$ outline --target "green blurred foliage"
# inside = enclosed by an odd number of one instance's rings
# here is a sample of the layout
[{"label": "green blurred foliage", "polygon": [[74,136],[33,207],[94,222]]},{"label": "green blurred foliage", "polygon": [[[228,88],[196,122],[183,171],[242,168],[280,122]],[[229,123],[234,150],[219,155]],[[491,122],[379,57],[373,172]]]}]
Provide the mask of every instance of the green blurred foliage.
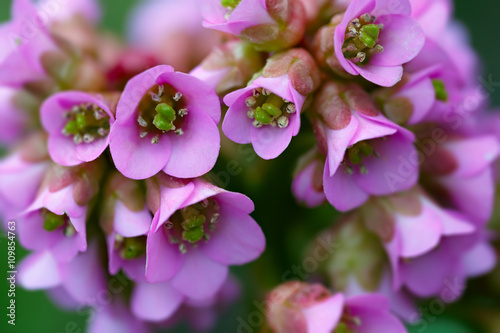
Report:
[{"label": "green blurred foliage", "polygon": [[[247,319],[248,315],[258,310],[253,302],[262,300],[267,290],[282,282],[282,275],[294,265],[299,264],[309,241],[313,239],[317,233],[330,225],[338,214],[328,205],[315,210],[310,210],[297,207],[290,191],[293,169],[298,156],[309,149],[314,143],[312,136],[303,136],[298,140],[294,140],[288,150],[276,161],[264,161],[256,157],[248,147],[239,148],[234,158],[242,169],[240,174],[229,178],[228,189],[243,192],[254,200],[256,207],[254,217],[261,225],[266,235],[268,246],[273,250],[268,250],[259,260],[244,267],[237,267],[232,270],[238,276],[244,288],[242,301],[230,309],[214,332],[236,332],[239,318]],[[1,332],[84,333],[87,319],[85,314],[65,312],[54,306],[45,292],[29,292],[18,287],[16,291],[16,328],[6,324],[5,307],[8,303],[6,292],[8,286],[4,280],[2,284],[2,296]],[[491,74],[494,81],[500,81],[500,67],[497,59],[500,48],[500,44],[494,43],[492,27],[497,18],[500,7],[500,1],[480,1],[456,0],[456,16],[470,30],[472,43],[481,56],[485,77]],[[427,322],[428,326],[421,325],[410,328],[410,333],[462,333],[485,332],[483,328],[469,326],[474,320],[474,311],[461,310],[456,306],[446,307],[445,313]],[[103,0],[103,27],[124,36],[126,29],[126,20],[132,5],[140,0]],[[487,297],[488,291],[481,291],[481,281],[471,283],[479,295],[486,296],[486,300],[471,293],[465,297],[465,302],[470,302],[480,313],[483,305],[495,316],[500,317],[498,310],[499,302]],[[7,241],[2,233],[0,240],[0,271],[6,272]],[[230,160],[221,158],[217,164],[213,177],[225,183],[224,172]],[[9,16],[10,0],[1,0],[0,5],[0,21],[6,21]],[[17,250],[17,263],[28,253],[18,245]],[[496,90],[492,95],[494,105],[500,105],[500,93]],[[174,332],[190,332],[189,327],[180,327]]]}]

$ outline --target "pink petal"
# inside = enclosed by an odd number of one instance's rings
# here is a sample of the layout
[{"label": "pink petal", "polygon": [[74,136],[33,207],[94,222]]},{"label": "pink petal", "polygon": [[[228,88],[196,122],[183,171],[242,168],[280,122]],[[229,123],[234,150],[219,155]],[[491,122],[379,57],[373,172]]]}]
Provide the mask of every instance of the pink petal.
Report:
[{"label": "pink petal", "polygon": [[266,160],[274,159],[280,155],[287,148],[291,141],[294,130],[294,124],[301,119],[296,117],[291,117],[289,126],[285,128],[266,126],[259,128],[252,126],[250,132],[252,144],[257,155]]},{"label": "pink petal", "polygon": [[219,291],[227,277],[228,271],[228,267],[224,265],[215,262],[210,259],[201,252],[196,249],[188,249],[188,253],[184,255],[185,260],[181,269],[171,280],[171,285],[184,295],[190,298],[199,300],[212,297]]},{"label": "pink petal", "polygon": [[125,237],[135,237],[147,234],[151,224],[152,218],[151,214],[146,207],[141,211],[134,212],[129,210],[120,200],[115,200],[114,221],[114,229],[120,236]]},{"label": "pink petal", "polygon": [[307,322],[307,332],[322,333],[331,333],[335,328],[339,322],[343,312],[344,302],[343,294],[339,293],[332,296],[318,304],[302,310],[302,312]]},{"label": "pink petal", "polygon": [[182,294],[176,291],[168,282],[156,283],[152,284],[142,282],[135,285],[132,295],[131,304],[133,314],[143,320],[159,322],[172,316],[182,303],[183,299]]},{"label": "pink petal", "polygon": [[179,135],[170,134],[169,137],[171,144],[171,155],[163,171],[172,176],[180,178],[188,178],[197,177],[207,173],[213,168],[217,159],[220,148],[220,136],[217,126],[209,115],[204,113],[188,115],[182,129],[185,134]]},{"label": "pink petal", "polygon": [[356,208],[365,202],[370,196],[357,185],[353,176],[347,174],[343,167],[338,168],[333,176],[329,176],[329,163],[327,160],[325,167],[323,178],[323,183],[325,194],[329,202],[337,209],[344,212]]},{"label": "pink petal", "polygon": [[62,280],[58,265],[54,257],[47,250],[42,252],[36,252],[29,255],[20,263],[18,276],[20,284],[26,289],[30,290],[51,288],[60,285]]},{"label": "pink petal", "polygon": [[170,139],[166,134],[160,137],[159,143],[155,144],[150,143],[151,137],[139,138],[139,132],[138,125],[131,122],[127,124],[118,124],[119,121],[117,117],[117,122],[111,127],[110,138],[110,149],[112,157],[116,167],[124,176],[134,179],[143,179],[151,177],[163,169],[169,160],[172,148]]},{"label": "pink petal", "polygon": [[392,87],[401,80],[403,72],[403,67],[400,65],[389,67],[384,67],[369,64],[361,66],[355,66],[358,73],[367,80],[381,86],[386,87]]},{"label": "pink petal", "polygon": [[349,124],[346,128],[339,130],[333,130],[327,129],[327,138],[328,154],[327,159],[329,163],[329,176],[333,176],[336,172],[339,166],[343,160],[348,146],[357,132],[359,127],[359,122],[357,117],[351,117],[351,120]]},{"label": "pink petal", "polygon": [[220,217],[217,223],[216,228],[210,240],[199,249],[211,259],[219,263],[227,265],[241,265],[252,261],[256,259],[261,255],[265,248],[265,237],[259,225],[247,214],[232,208],[221,206],[220,213]]},{"label": "pink petal", "polygon": [[147,246],[146,280],[150,283],[156,283],[165,281],[179,274],[179,271],[182,267],[187,257],[182,255],[177,247],[170,244],[167,236],[163,229],[161,229],[157,232],[152,232],[148,233]]}]

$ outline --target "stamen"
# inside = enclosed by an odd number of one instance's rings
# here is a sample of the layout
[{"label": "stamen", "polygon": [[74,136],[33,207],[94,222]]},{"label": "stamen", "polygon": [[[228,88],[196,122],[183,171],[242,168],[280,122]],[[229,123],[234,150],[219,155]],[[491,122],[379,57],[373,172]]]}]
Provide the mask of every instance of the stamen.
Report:
[{"label": "stamen", "polygon": [[164,86],[162,85],[161,84],[158,88],[158,96],[161,97],[164,95]]},{"label": "stamen", "polygon": [[255,119],[255,109],[251,109],[247,112],[247,116],[251,119]]},{"label": "stamen", "polygon": [[105,135],[109,134],[109,129],[101,128],[100,127],[97,131],[100,136],[107,136]]},{"label": "stamen", "polygon": [[147,127],[148,125],[148,123],[140,116],[138,116],[137,121],[141,127]]},{"label": "stamen", "polygon": [[141,132],[140,134],[140,138],[143,138],[147,136],[148,134],[148,132]]},{"label": "stamen", "polygon": [[277,123],[278,123],[278,127],[281,128],[285,128],[289,125],[289,121],[288,117],[282,116],[280,118],[279,116]]},{"label": "stamen", "polygon": [[64,230],[63,232],[66,237],[71,237],[75,235],[76,234],[76,230],[70,223]]},{"label": "stamen", "polygon": [[348,175],[352,175],[353,173],[354,172],[352,167],[350,166],[346,166],[345,169],[345,173]]},{"label": "stamen", "polygon": [[94,141],[95,139],[94,137],[89,134],[84,134],[83,138],[83,142],[88,143],[90,143]]},{"label": "stamen", "polygon": [[159,136],[157,135],[153,137],[151,141],[152,144],[158,144],[159,142]]},{"label": "stamen", "polygon": [[187,108],[183,108],[179,110],[178,113],[180,117],[184,117],[184,116],[188,115],[188,110]]},{"label": "stamen", "polygon": [[166,229],[172,229],[174,225],[172,222],[169,221],[164,224],[164,225]]},{"label": "stamen", "polygon": [[79,134],[75,134],[77,135],[74,135],[73,139],[74,143],[78,145],[82,143],[83,141],[83,137]]},{"label": "stamen", "polygon": [[179,250],[182,254],[186,254],[187,252],[187,248],[185,244],[184,243],[180,243],[179,246]]},{"label": "stamen", "polygon": [[254,120],[253,125],[254,127],[259,128],[263,126],[264,125],[260,122],[256,120]]},{"label": "stamen", "polygon": [[256,104],[257,101],[255,97],[253,96],[249,96],[251,97],[246,98],[245,102],[248,107],[251,107]]},{"label": "stamen", "polygon": [[176,237],[174,236],[170,236],[169,239],[169,243],[172,244],[177,244],[181,241]]},{"label": "stamen", "polygon": [[183,135],[184,133],[182,129],[180,128],[176,130],[175,129],[175,134],[179,136]]},{"label": "stamen", "polygon": [[259,88],[255,88],[257,89],[253,89],[253,96],[257,98],[258,97],[261,95],[261,90],[263,89]]},{"label": "stamen", "polygon": [[295,104],[291,103],[289,104],[288,104],[286,108],[287,112],[287,113],[292,114],[296,112],[296,108]]},{"label": "stamen", "polygon": [[176,92],[176,93],[173,98],[174,101],[178,102],[182,97],[183,96],[181,92]]},{"label": "stamen", "polygon": [[366,175],[368,172],[367,167],[364,165],[363,164],[360,168],[360,172],[362,175]]},{"label": "stamen", "polygon": [[360,62],[364,62],[366,59],[366,53],[362,52],[358,52],[358,53],[355,58],[357,60]]},{"label": "stamen", "polygon": [[384,47],[382,45],[378,44],[377,44],[374,49],[375,49],[376,52],[381,53],[384,51]]},{"label": "stamen", "polygon": [[220,214],[218,213],[214,213],[211,218],[210,221],[210,223],[215,224],[213,223],[217,223],[220,216]]},{"label": "stamen", "polygon": [[268,96],[272,93],[268,90],[263,88],[262,91],[262,95],[267,96]]}]

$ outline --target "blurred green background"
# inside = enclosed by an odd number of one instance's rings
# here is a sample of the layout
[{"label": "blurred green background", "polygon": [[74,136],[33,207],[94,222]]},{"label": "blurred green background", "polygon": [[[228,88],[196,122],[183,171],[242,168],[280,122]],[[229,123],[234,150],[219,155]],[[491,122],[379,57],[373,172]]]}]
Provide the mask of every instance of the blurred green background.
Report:
[{"label": "blurred green background", "polygon": [[[247,302],[241,302],[224,315],[214,332],[236,332],[237,323],[236,319],[240,316],[244,318],[255,309],[251,308],[251,301],[261,299],[263,295],[253,293],[254,284],[265,285],[272,285],[279,282],[267,277],[267,271],[283,272],[293,264],[303,246],[297,237],[308,238],[329,224],[335,213],[327,206],[314,211],[291,209],[286,206],[294,202],[289,190],[292,170],[298,153],[308,149],[313,141],[306,138],[300,142],[296,142],[281,158],[280,170],[272,170],[271,174],[281,173],[284,177],[262,180],[267,188],[280,189],[278,200],[273,194],[273,201],[268,198],[269,192],[252,186],[244,181],[244,175],[235,178],[230,185],[231,189],[247,188],[245,192],[256,202],[256,211],[254,215],[257,221],[272,223],[273,219],[302,219],[307,222],[307,226],[295,228],[292,232],[296,236],[284,237],[284,230],[263,225],[269,244],[273,244],[274,251],[273,255],[266,254],[261,260],[244,268],[237,268],[233,271],[241,278],[245,289]],[[6,324],[5,308],[7,304],[6,295],[7,286],[4,279],[2,290],[2,297],[0,332],[85,333],[85,317],[77,314],[64,312],[54,306],[43,292],[28,292],[18,288],[16,294],[16,328]],[[500,66],[498,66],[498,55],[500,50],[495,27],[500,9],[500,1],[487,0],[483,1],[456,0],[456,18],[465,24],[470,31],[472,42],[477,51],[481,55],[485,77],[492,75],[493,81],[500,82]],[[478,328],[474,328],[462,315],[464,309],[454,310],[455,306],[450,306],[443,314],[429,322],[425,332],[430,333],[462,333],[481,332]],[[122,35],[125,30],[129,11],[137,0],[103,0],[103,26]],[[0,21],[6,21],[9,16],[10,0],[0,0]],[[500,106],[500,94],[498,91],[492,94],[493,106]],[[261,167],[273,169],[279,168],[274,164],[255,160]],[[0,255],[0,269],[2,273],[6,271],[6,256]],[[6,239],[2,237],[0,241],[0,253],[6,253]],[[296,253],[290,253],[290,242],[297,241]],[[18,247],[18,262],[26,253]],[[180,327],[174,332],[189,332],[190,328]],[[217,166],[224,165],[222,160]],[[416,327],[411,332],[418,332]]]}]

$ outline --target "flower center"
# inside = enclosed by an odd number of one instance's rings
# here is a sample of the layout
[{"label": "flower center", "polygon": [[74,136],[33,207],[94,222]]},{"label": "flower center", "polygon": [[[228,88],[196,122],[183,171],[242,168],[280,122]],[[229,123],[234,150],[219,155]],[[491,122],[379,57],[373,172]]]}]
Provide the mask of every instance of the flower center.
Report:
[{"label": "flower center", "polygon": [[357,63],[367,63],[371,55],[375,52],[381,53],[385,49],[379,44],[377,44],[379,39],[379,33],[383,28],[383,24],[374,24],[376,20],[376,17],[366,13],[350,21],[346,29],[345,40],[342,49],[345,58]]},{"label": "flower center", "polygon": [[126,260],[129,260],[142,257],[146,251],[146,243],[147,237],[143,236],[128,238],[124,238],[119,235],[115,235],[115,245],[114,247],[116,251],[119,251],[120,257]]},{"label": "flower center", "polygon": [[142,99],[138,109],[138,116],[137,121],[141,128],[139,136],[144,138],[149,136],[152,144],[158,143],[161,135],[169,132],[173,132],[177,135],[183,135],[182,126],[185,118],[188,114],[188,110],[185,106],[184,100],[182,98],[182,93],[178,92],[170,85],[156,85]]},{"label": "flower center", "polygon": [[65,236],[69,237],[73,236],[76,232],[75,228],[73,227],[69,218],[67,214],[58,215],[44,208],[41,211],[41,215],[43,219],[43,227],[46,231],[51,232],[58,230],[61,230]]},{"label": "flower center", "polygon": [[241,1],[242,0],[221,0],[221,4],[222,6],[231,10],[237,7]]},{"label": "flower center", "polygon": [[206,243],[210,238],[210,234],[215,231],[220,214],[219,213],[220,205],[215,199],[209,198],[198,203],[181,209],[175,212],[170,218],[165,225],[165,231],[169,238],[170,244],[179,244],[179,251],[184,254],[187,252],[189,245],[194,247],[198,246],[198,243],[203,239]]},{"label": "flower center", "polygon": [[97,139],[108,135],[110,127],[109,120],[109,115],[102,109],[96,105],[91,103],[75,105],[71,110],[65,114],[67,122],[62,131],[63,135],[68,136],[73,136],[73,139],[76,144],[86,143],[90,143]]},{"label": "flower center", "polygon": [[368,141],[361,141],[348,148],[342,163],[345,167],[345,172],[349,175],[353,174],[355,166],[359,166],[360,172],[363,175],[368,173],[368,169],[363,163],[364,158],[372,156],[378,158],[379,156],[372,146]]},{"label": "flower center", "polygon": [[433,79],[432,82],[435,91],[436,97],[436,99],[440,101],[447,102],[448,100],[448,94],[445,85],[443,81],[438,79]]},{"label": "flower center", "polygon": [[289,117],[296,112],[296,108],[295,104],[280,97],[263,88],[253,89],[253,95],[245,99],[245,102],[248,108],[247,114],[250,119],[254,119],[253,124],[257,129],[265,125],[270,125],[273,127],[286,128],[289,124]]}]

